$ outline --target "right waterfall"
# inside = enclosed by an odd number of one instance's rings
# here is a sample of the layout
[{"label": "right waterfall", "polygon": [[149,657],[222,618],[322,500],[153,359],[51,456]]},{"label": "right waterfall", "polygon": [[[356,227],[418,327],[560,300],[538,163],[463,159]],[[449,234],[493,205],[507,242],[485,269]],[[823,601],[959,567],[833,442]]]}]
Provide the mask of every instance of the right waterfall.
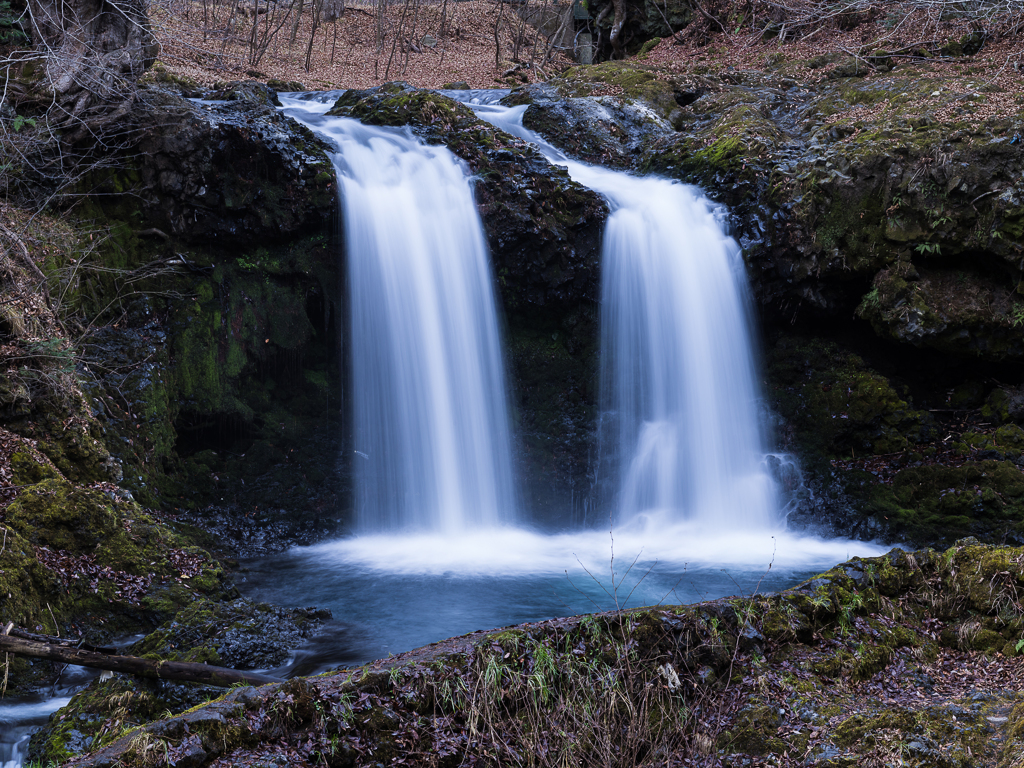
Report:
[{"label": "right waterfall", "polygon": [[602,467],[608,468],[616,494],[620,522],[644,515],[657,517],[660,522],[689,522],[716,528],[765,528],[781,523],[777,487],[766,466],[767,445],[764,431],[744,267],[738,246],[725,232],[710,203],[692,187],[656,178],[638,178],[620,174],[589,174],[584,182],[604,195],[612,205],[603,246],[602,327]]},{"label": "right waterfall", "polygon": [[722,213],[697,188],[658,177],[640,177],[574,161],[521,124],[525,106],[511,107],[474,103],[478,115],[506,131],[536,144],[549,161],[566,167],[572,179],[604,195],[611,207],[602,249],[601,372],[602,412],[599,476],[600,495],[615,506],[618,523],[652,524],[651,530],[663,530],[666,524],[683,523],[715,533],[766,530],[784,526],[784,514],[777,474],[792,482],[799,473],[788,459],[769,453],[755,358],[747,280],[738,243],[725,232]]}]

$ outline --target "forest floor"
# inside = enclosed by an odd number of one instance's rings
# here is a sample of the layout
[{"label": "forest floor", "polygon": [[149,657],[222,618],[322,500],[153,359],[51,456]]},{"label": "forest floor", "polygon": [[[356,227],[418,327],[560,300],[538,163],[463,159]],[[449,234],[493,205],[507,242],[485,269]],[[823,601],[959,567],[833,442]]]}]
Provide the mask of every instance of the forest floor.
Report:
[{"label": "forest floor", "polygon": [[[474,88],[507,87],[510,69],[522,83],[555,77],[573,64],[573,51],[558,48],[524,22],[516,8],[556,9],[548,0],[523,6],[486,0],[413,0],[385,5],[380,15],[376,4],[364,0],[346,3],[338,19],[314,25],[308,5],[297,28],[292,17],[270,19],[264,14],[257,25],[233,3],[166,0],[151,7],[154,29],[162,47],[160,61],[172,74],[206,85],[219,81],[253,78],[299,83],[306,89],[365,88],[400,79],[418,87],[437,88],[460,81]],[[831,54],[864,62],[868,78],[877,73],[868,58],[877,51],[886,50],[892,65],[924,59],[936,74],[948,76],[951,89],[980,89],[993,94],[979,119],[1009,114],[1021,85],[1021,68],[1024,64],[1024,26],[1019,15],[973,16],[948,12],[954,3],[913,1],[869,6],[867,11],[819,18],[799,13],[800,1],[787,19],[766,24],[753,15],[731,30],[733,0],[720,0],[707,17],[701,16],[673,36],[635,50],[634,63],[666,74],[710,74],[729,70],[779,70],[787,63],[799,62],[808,85],[828,78],[838,62],[825,61]],[[975,55],[955,56],[943,47],[978,32],[985,42]]]}]

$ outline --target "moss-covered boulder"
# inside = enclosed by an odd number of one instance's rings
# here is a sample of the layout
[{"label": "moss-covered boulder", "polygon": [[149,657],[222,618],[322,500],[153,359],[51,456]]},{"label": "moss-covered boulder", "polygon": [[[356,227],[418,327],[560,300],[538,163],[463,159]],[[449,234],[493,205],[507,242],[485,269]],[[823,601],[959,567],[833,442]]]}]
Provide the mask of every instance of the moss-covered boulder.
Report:
[{"label": "moss-covered boulder", "polygon": [[875,276],[871,290],[865,294],[857,310],[857,315],[867,320],[879,335],[919,347],[925,346],[946,354],[964,357],[977,357],[995,361],[1020,361],[1024,355],[1024,298],[1018,295],[1014,286],[987,276],[969,274],[963,270],[949,269],[914,268],[906,261],[883,270]]},{"label": "moss-covered boulder", "polygon": [[[186,536],[138,505],[129,494],[108,481],[83,486],[70,482],[32,445],[8,432],[0,432],[0,475],[20,480],[19,484],[5,487],[0,519],[0,532],[5,543],[0,547],[0,619],[33,632],[83,637],[94,643],[159,624],[199,597],[221,600],[232,593],[221,564]],[[24,691],[40,683],[40,679],[57,670],[49,662],[22,662],[14,667],[7,680],[11,691]]]},{"label": "moss-covered boulder", "polygon": [[807,458],[809,468],[814,468],[815,463],[841,456],[894,453],[930,439],[934,433],[934,420],[930,413],[913,408],[905,388],[901,393],[889,379],[870,368],[862,358],[837,344],[812,337],[786,335],[780,337],[765,357],[770,385],[769,398],[777,412],[785,420],[788,437],[787,446]]},{"label": "moss-covered boulder", "polygon": [[[241,599],[228,602],[216,602],[203,598],[186,607],[152,633],[128,647],[125,653],[143,658],[213,664],[234,669],[268,669],[283,665],[298,646],[318,632],[330,616],[330,612],[311,609],[286,609]],[[181,712],[221,696],[222,690],[206,686],[137,679],[130,676],[117,675],[110,680],[96,681],[74,695],[71,701],[40,731],[33,735],[30,750],[31,757],[43,763],[61,763],[76,754],[98,749],[117,738],[126,728]]]}]

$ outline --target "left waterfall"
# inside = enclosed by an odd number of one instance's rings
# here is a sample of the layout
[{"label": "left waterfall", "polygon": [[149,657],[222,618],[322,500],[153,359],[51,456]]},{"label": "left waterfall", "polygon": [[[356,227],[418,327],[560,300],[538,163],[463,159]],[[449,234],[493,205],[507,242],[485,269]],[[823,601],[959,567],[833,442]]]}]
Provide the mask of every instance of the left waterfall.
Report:
[{"label": "left waterfall", "polygon": [[362,533],[413,530],[451,533],[515,522],[515,500],[504,367],[488,251],[467,173],[447,148],[422,145],[410,132],[365,126],[353,119],[323,116],[329,104],[288,99],[288,113],[336,142],[335,165],[345,229],[350,320],[357,529]]}]

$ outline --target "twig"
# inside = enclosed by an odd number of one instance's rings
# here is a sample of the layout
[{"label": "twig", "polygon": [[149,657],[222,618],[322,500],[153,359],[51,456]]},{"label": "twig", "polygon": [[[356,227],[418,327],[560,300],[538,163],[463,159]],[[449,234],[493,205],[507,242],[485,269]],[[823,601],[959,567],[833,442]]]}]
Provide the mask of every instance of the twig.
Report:
[{"label": "twig", "polygon": [[47,305],[50,303],[50,299],[46,277],[32,259],[27,247],[19,236],[0,222],[0,233],[3,233],[17,248],[21,256],[25,266],[39,279]]},{"label": "twig", "polygon": [[60,639],[59,627],[56,621],[51,607],[48,602],[46,604],[55,628],[55,636]]}]

